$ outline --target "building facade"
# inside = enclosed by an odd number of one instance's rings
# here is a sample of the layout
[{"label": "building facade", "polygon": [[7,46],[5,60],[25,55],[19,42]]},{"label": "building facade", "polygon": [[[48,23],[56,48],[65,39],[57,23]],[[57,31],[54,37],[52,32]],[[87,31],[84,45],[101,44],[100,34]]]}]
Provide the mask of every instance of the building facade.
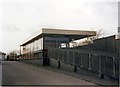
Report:
[{"label": "building facade", "polygon": [[20,54],[22,59],[38,59],[43,58],[43,59],[47,58],[47,49],[50,48],[61,48],[63,43],[64,43],[66,48],[69,48],[69,43],[74,40],[76,40],[87,37],[91,36],[95,36],[96,35],[96,31],[88,31],[72,30],[68,30],[56,29],[42,28],[38,35],[35,36],[24,42],[20,45]]}]

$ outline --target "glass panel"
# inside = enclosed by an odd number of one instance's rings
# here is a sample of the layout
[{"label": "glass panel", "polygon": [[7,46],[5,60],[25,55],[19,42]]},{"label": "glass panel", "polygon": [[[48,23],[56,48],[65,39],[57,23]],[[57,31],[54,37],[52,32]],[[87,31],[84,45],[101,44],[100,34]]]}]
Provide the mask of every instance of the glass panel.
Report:
[{"label": "glass panel", "polygon": [[38,50],[44,49],[43,48],[43,38],[40,38],[38,41]]},{"label": "glass panel", "polygon": [[69,40],[69,38],[63,37],[45,37],[45,48],[51,47],[58,48],[61,46],[61,43],[67,43]]}]

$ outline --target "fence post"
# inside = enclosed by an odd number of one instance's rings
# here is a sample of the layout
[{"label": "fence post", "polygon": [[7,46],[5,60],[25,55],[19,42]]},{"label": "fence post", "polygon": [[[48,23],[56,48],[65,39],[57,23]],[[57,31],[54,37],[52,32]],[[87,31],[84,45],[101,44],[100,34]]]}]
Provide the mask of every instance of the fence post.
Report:
[{"label": "fence post", "polygon": [[72,55],[73,59],[73,66],[74,64],[74,57],[75,59],[74,54],[74,50],[73,52],[73,57]]},{"label": "fence post", "polygon": [[115,58],[113,56],[113,75],[115,78]]},{"label": "fence post", "polygon": [[60,60],[58,60],[58,67],[60,70]]},{"label": "fence post", "polygon": [[60,49],[58,49],[58,59],[57,57],[58,64],[58,68],[60,68]]},{"label": "fence post", "polygon": [[81,63],[80,67],[83,67],[83,59],[82,52],[80,56],[81,58]]},{"label": "fence post", "polygon": [[102,66],[101,68],[102,62],[102,58],[99,54],[99,76],[100,78],[104,78],[104,74],[103,76],[101,69],[102,71]]},{"label": "fence post", "polygon": [[77,71],[75,61],[75,52],[73,50],[73,71],[76,72]]},{"label": "fence post", "polygon": [[91,54],[89,54],[89,70],[91,70]]},{"label": "fence post", "polygon": [[67,62],[69,65],[69,50],[67,50]]}]

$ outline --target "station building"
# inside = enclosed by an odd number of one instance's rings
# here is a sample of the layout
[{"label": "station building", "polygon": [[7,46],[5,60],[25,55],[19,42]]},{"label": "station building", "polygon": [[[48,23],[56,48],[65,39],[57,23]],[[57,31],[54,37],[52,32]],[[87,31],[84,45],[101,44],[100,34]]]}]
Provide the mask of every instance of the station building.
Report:
[{"label": "station building", "polygon": [[90,31],[76,30],[58,29],[42,28],[39,33],[39,34],[31,38],[30,38],[24,42],[20,45],[20,54],[22,59],[37,59],[41,58],[46,59],[47,57],[47,51],[49,47],[52,48],[61,48],[63,43],[64,43],[65,47],[65,48],[69,48],[70,46],[70,44],[69,44],[71,41],[80,39],[92,36],[95,36],[96,35],[96,31]]}]

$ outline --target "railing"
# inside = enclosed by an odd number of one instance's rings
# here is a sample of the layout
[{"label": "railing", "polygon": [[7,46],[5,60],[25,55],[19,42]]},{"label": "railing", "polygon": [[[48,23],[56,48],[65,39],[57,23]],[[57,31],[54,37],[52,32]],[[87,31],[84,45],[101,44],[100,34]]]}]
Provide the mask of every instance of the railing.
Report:
[{"label": "railing", "polygon": [[78,50],[63,49],[55,48],[49,48],[48,51],[48,56],[50,59],[54,59],[62,62],[68,64],[84,69],[85,69],[92,72],[100,74],[111,77],[116,78],[118,79],[119,77],[119,60],[118,56],[114,54],[110,54],[103,52],[88,51]]}]

